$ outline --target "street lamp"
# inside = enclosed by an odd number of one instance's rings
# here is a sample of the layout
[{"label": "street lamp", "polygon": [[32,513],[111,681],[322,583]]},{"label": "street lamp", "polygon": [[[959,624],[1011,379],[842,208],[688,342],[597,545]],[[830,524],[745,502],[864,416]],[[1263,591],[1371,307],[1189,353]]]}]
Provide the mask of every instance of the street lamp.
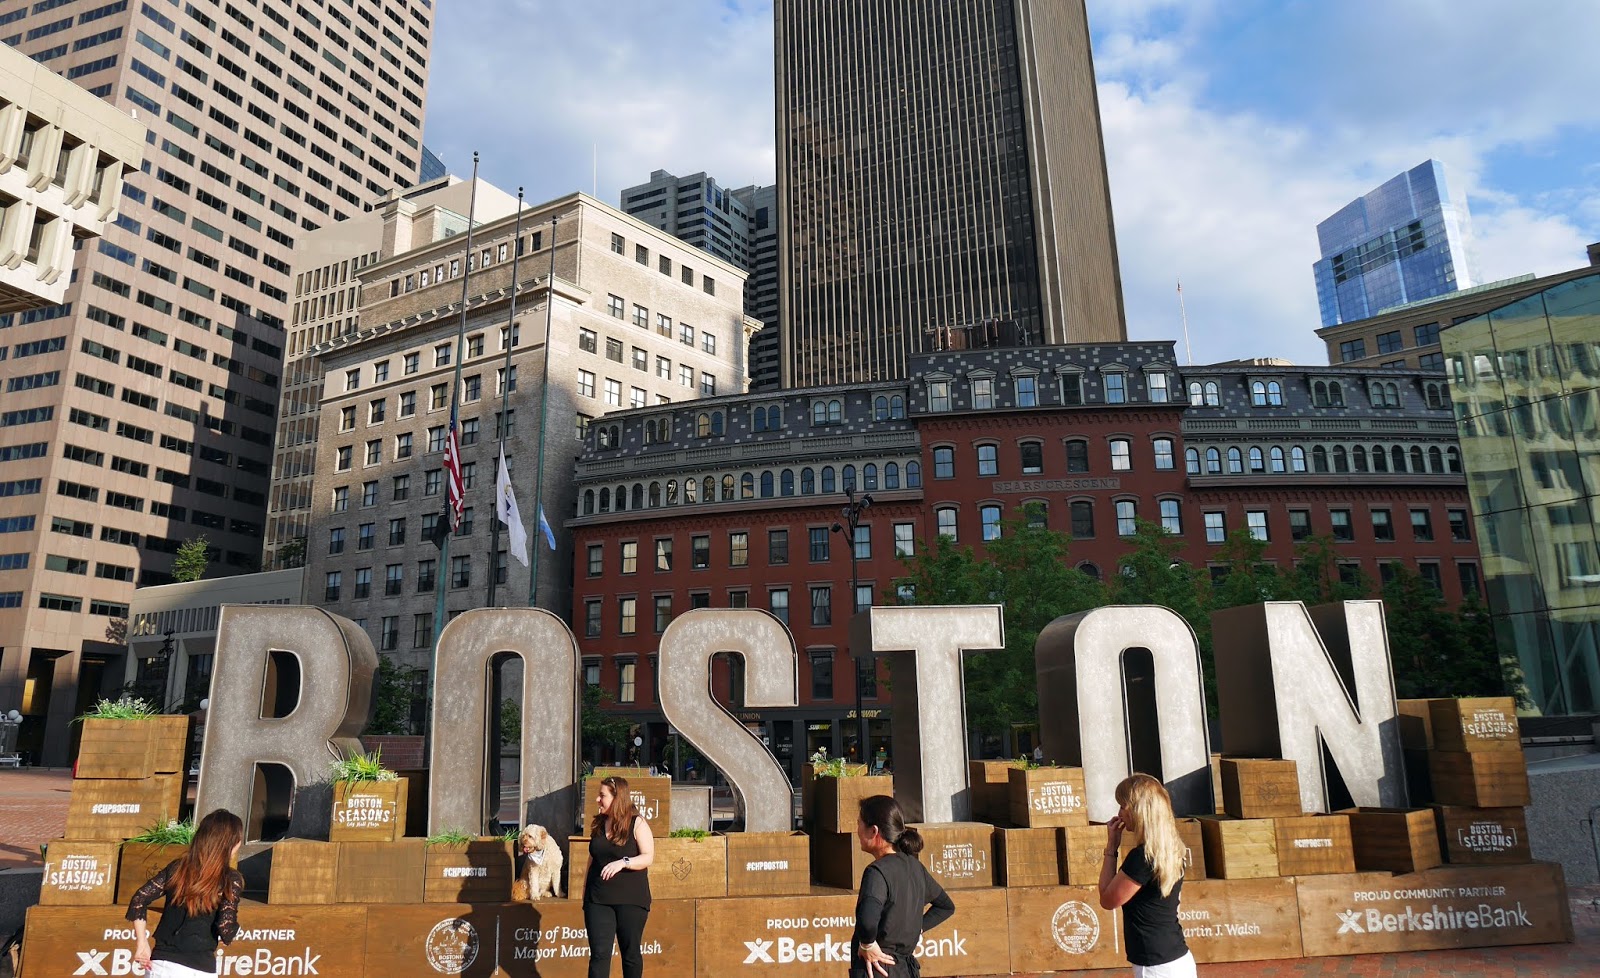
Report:
[{"label": "street lamp", "polygon": [[[848,502],[840,510],[842,521],[833,523],[831,528],[833,532],[845,534],[850,555],[851,569],[851,615],[855,615],[859,583],[856,538],[862,514],[871,507],[873,500],[869,492],[856,499],[854,485],[849,485],[844,490]],[[847,651],[851,652],[855,663],[854,670],[855,697],[858,731],[858,760],[866,762],[869,755],[868,746],[867,723],[864,716],[862,686],[863,664],[869,660],[855,657],[847,643]]]}]

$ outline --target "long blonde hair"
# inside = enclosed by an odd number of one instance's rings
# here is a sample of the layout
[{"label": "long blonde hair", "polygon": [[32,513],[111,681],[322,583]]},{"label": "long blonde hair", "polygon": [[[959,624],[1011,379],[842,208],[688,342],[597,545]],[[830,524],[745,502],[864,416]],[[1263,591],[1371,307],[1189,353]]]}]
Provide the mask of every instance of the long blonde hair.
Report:
[{"label": "long blonde hair", "polygon": [[1160,781],[1148,774],[1135,774],[1120,782],[1115,791],[1116,799],[1130,814],[1128,828],[1143,845],[1145,858],[1153,870],[1163,897],[1167,897],[1183,875],[1187,856],[1187,848],[1178,832],[1168,792]]}]

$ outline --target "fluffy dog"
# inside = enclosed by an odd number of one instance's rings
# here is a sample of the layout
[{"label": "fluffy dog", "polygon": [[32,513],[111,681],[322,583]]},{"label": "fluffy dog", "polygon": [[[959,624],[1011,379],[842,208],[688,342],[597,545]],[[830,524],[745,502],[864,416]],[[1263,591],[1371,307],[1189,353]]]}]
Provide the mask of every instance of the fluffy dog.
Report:
[{"label": "fluffy dog", "polygon": [[513,899],[537,901],[547,895],[558,900],[561,896],[561,875],[564,858],[554,838],[541,825],[529,824],[519,834],[518,849],[523,857],[523,870],[514,887]]}]

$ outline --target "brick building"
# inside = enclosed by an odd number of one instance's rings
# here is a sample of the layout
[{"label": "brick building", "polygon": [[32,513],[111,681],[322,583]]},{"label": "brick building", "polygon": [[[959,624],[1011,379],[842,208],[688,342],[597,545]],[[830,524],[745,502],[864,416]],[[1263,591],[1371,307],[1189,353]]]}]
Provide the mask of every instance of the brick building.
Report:
[{"label": "brick building", "polygon": [[[914,355],[907,380],[728,397],[611,415],[599,422],[578,463],[573,614],[587,680],[611,691],[619,713],[639,723],[652,760],[670,750],[654,687],[654,645],[672,615],[693,607],[765,607],[787,620],[800,652],[800,706],[791,710],[742,710],[737,663],[719,663],[712,687],[794,773],[818,746],[846,756],[857,754],[856,693],[845,631],[852,608],[893,600],[902,560],[940,533],[980,549],[1028,504],[1039,504],[1049,527],[1072,535],[1071,561],[1089,575],[1113,574],[1138,518],[1162,524],[1184,542],[1187,560],[1208,564],[1229,531],[1245,527],[1268,543],[1267,558],[1289,567],[1297,541],[1313,534],[1335,537],[1341,571],[1381,580],[1398,562],[1437,582],[1449,602],[1480,583],[1455,432],[1441,375],[1393,369],[1309,368],[1266,360],[1178,368],[1170,341],[981,349]],[[887,744],[889,689],[870,665],[860,674],[870,753]],[[874,497],[854,542],[836,529],[847,487]],[[852,595],[852,546],[858,590]]]}]

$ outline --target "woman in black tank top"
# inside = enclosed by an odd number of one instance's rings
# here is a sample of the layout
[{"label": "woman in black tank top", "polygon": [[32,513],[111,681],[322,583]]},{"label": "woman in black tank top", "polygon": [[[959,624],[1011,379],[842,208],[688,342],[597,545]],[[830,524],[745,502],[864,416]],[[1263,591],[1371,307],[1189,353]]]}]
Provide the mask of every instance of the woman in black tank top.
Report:
[{"label": "woman in black tank top", "polygon": [[954,903],[917,857],[924,846],[918,831],[905,825],[903,815],[892,796],[878,795],[861,800],[856,836],[861,849],[875,858],[863,871],[858,898],[849,975],[853,978],[918,978],[921,967],[914,955],[922,934],[944,922],[955,913]]},{"label": "woman in black tank top", "polygon": [[591,825],[590,862],[584,886],[583,909],[590,949],[588,978],[608,978],[614,940],[620,951],[623,978],[640,978],[643,972],[641,942],[651,901],[647,870],[653,861],[654,843],[650,825],[634,808],[626,779],[613,776],[601,780],[597,797],[598,812]]}]

